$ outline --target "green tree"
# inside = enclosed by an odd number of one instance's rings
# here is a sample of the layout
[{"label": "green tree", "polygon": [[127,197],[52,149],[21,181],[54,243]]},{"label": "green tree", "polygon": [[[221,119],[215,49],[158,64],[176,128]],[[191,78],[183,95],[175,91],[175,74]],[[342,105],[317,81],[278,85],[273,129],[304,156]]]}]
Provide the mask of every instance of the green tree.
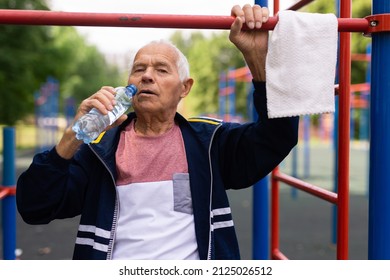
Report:
[{"label": "green tree", "polygon": [[[86,43],[85,38],[80,35],[74,27],[41,26],[0,25],[0,88],[2,99],[0,106],[0,123],[11,125],[34,113],[34,98],[33,93],[40,88],[41,84],[45,82],[48,76],[54,76],[60,83],[60,101],[72,95],[79,102],[97,90],[103,85],[122,85],[125,81],[121,76],[117,66],[109,64],[97,48]],[[16,1],[6,0],[0,0],[0,9],[17,9],[48,10],[45,0],[20,0]]]},{"label": "green tree", "polygon": [[[33,110],[33,92],[45,78],[43,66],[41,63],[43,54],[42,49],[50,40],[50,35],[47,27],[28,26],[2,25],[0,28],[0,89],[2,102],[0,104],[0,122],[5,124],[12,125],[19,119],[25,116]],[[47,10],[46,2],[38,0],[36,1],[20,0],[16,1],[6,0],[0,0],[0,8],[5,9],[38,9]]]},{"label": "green tree", "polygon": [[109,64],[106,60],[103,54],[100,53],[96,46],[90,45],[86,42],[85,38],[81,36],[74,27],[53,27],[52,32],[54,35],[54,46],[52,49],[52,54],[56,59],[55,67],[51,71],[52,75],[56,76],[60,81],[61,98],[75,97],[77,104],[98,90],[102,85],[122,85],[125,81],[117,66],[113,64]]}]

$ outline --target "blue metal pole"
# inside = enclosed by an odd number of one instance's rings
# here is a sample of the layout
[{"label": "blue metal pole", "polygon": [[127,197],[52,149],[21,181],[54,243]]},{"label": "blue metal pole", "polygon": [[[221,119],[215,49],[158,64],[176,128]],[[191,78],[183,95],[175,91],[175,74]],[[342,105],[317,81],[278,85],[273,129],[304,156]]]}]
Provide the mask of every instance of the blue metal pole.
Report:
[{"label": "blue metal pole", "polygon": [[[369,189],[369,234],[368,259],[390,259],[390,178],[389,174],[390,158],[390,78],[390,32],[372,33],[372,55],[371,96],[370,125],[371,129],[370,150]],[[372,8],[374,14],[390,14],[390,1],[374,0]]]},{"label": "blue metal pole", "polygon": [[[338,140],[339,118],[339,97],[335,95],[335,107],[333,131],[333,164],[334,162],[333,171],[333,191],[337,193],[338,191]],[[332,204],[332,225],[331,240],[332,244],[337,244],[337,206]],[[335,5],[336,13],[337,17],[340,17],[340,1],[336,0]],[[339,84],[339,71],[336,72],[335,84]],[[338,63],[340,55],[338,50],[337,69],[339,69],[339,65]]]},{"label": "blue metal pole", "polygon": [[[298,145],[294,147],[291,153],[292,165],[292,169],[291,176],[298,178]],[[295,188],[291,188],[291,196],[293,199],[297,199],[298,195],[298,190]]]},{"label": "blue metal pole", "polygon": [[[295,147],[294,147],[291,154],[292,160],[292,171],[291,175],[296,178],[298,178],[298,146],[297,146]],[[295,188],[291,188],[291,195],[293,199],[296,199],[298,195],[298,190]]]},{"label": "blue metal pole", "polygon": [[[269,227],[269,216],[270,212],[269,207],[269,175],[258,182],[253,186],[253,251],[253,260],[265,260],[269,259]],[[255,4],[258,4],[263,7],[268,7],[268,0],[255,0]],[[258,118],[257,114],[253,109],[253,119],[255,120]]]},{"label": "blue metal pole", "polygon": [[[333,171],[333,191],[337,193],[338,191],[338,180],[337,182],[338,174],[338,144],[337,146],[338,138],[338,118],[339,120],[338,107],[339,102],[338,100],[338,96],[335,96],[335,108],[336,108],[334,116],[333,138],[333,164],[334,162]],[[337,207],[336,205],[332,205],[332,230],[331,234],[332,234],[331,240],[332,244],[336,244],[337,242]]]},{"label": "blue metal pole", "polygon": [[[367,103],[368,105],[366,111],[365,109],[366,128],[365,126],[366,135],[365,139],[369,142],[370,142],[370,126],[369,122],[370,110],[371,105],[370,104],[370,98],[371,94],[369,90],[368,93],[364,96],[366,96]],[[370,84],[371,84],[371,59],[368,63],[366,73],[366,82]],[[368,198],[369,192],[369,176],[367,176],[366,183],[366,194]],[[372,53],[371,50],[371,43],[367,45],[366,54],[370,54],[370,58]],[[367,167],[367,174],[369,174],[369,164]],[[369,159],[369,150],[370,152],[369,148],[367,152],[368,157]]]},{"label": "blue metal pole", "polygon": [[[363,109],[361,125],[361,131],[362,131],[360,140],[368,140],[369,138],[369,113],[370,109],[369,102],[369,91],[362,93],[365,101],[367,101],[367,108]],[[371,82],[371,61],[367,61],[366,79],[366,83],[370,84]],[[371,44],[368,44],[366,48],[366,54],[371,56]]]},{"label": "blue metal pole", "polygon": [[[269,176],[265,177],[254,184],[253,189],[253,244],[252,243],[253,250],[252,252],[254,260],[269,260],[269,232],[270,224],[269,226],[270,219],[269,217],[270,213],[269,190]],[[258,116],[255,110],[253,110],[253,120],[257,120]]]},{"label": "blue metal pole", "polygon": [[309,115],[305,115],[303,118],[304,120],[304,178],[308,178],[310,175],[310,117]]},{"label": "blue metal pole", "polygon": [[[3,225],[2,223],[3,235],[3,256],[5,260],[12,260],[16,259],[15,253],[16,247],[16,207],[15,196],[11,195],[12,196],[6,196],[2,201],[2,217]],[[4,127],[3,130],[3,181],[2,185],[5,187],[14,187],[16,184],[15,152],[15,131],[13,127]]]},{"label": "blue metal pole", "polygon": [[292,170],[291,175],[296,178],[298,178],[298,146],[294,147],[291,154],[292,158]]}]

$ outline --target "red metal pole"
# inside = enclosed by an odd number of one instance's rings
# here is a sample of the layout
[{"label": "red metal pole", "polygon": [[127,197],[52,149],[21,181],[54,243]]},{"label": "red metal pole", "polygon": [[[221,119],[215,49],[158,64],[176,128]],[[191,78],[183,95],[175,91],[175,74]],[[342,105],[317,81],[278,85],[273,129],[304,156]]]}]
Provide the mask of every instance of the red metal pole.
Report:
[{"label": "red metal pole", "polygon": [[[350,99],[351,63],[351,54],[350,49],[351,33],[340,33],[340,55],[339,78],[339,124],[338,133],[339,137],[338,144],[338,195],[337,228],[337,259],[348,259],[349,216],[349,173],[350,131]],[[351,18],[351,0],[342,0],[340,3],[340,18]]]},{"label": "red metal pole", "polygon": [[0,200],[9,195],[9,191],[8,190],[4,188],[0,188]]},{"label": "red metal pole", "polygon": [[[25,25],[47,25],[70,26],[94,26],[127,27],[170,28],[199,29],[229,29],[234,19],[232,16],[206,15],[178,15],[156,14],[137,14],[115,13],[95,13],[73,12],[43,11],[45,10],[14,10],[0,9],[0,24]],[[339,32],[367,32],[369,28],[369,22],[365,19],[356,18],[344,19],[339,19]],[[273,30],[278,20],[277,16],[271,17],[268,22],[262,25],[264,30]]]},{"label": "red metal pole", "polygon": [[321,199],[325,200],[334,204],[337,204],[337,193],[332,192],[320,187],[314,185],[296,178],[292,176],[279,172],[274,172],[273,178],[281,182],[283,182],[291,186],[311,194]]},{"label": "red metal pole", "polygon": [[276,15],[278,14],[276,13],[278,13],[280,9],[280,5],[279,0],[274,0],[273,3],[273,8],[274,10],[273,14]]},{"label": "red metal pole", "polygon": [[[0,23],[5,24],[36,25],[90,26],[132,27],[170,28],[206,29],[229,29],[234,19],[232,16],[195,15],[179,15],[157,14],[137,14],[115,13],[96,13],[74,12],[43,11],[41,10],[0,10]],[[267,24],[263,28],[271,28],[277,23],[272,20]]]}]

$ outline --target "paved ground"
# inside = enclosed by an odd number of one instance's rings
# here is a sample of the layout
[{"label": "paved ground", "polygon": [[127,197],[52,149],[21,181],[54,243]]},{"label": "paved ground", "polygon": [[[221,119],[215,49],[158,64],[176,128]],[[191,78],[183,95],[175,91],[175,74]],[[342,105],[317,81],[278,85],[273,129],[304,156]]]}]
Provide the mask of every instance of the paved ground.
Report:
[{"label": "paved ground", "polygon": [[[332,213],[333,206],[329,202],[322,201],[303,192],[293,193],[289,187],[281,186],[280,197],[280,223],[281,227],[280,238],[281,251],[290,259],[307,260],[313,259],[322,260],[329,260],[336,259],[336,248],[332,241],[333,224]],[[17,226],[17,246],[21,253],[20,258],[35,260],[71,259],[77,226],[78,218],[56,221],[48,225],[33,226],[25,224],[18,215]],[[368,221],[368,199],[366,195],[367,181],[367,147],[353,146],[351,153],[351,178],[349,252],[349,259],[362,260],[367,259]],[[229,191],[230,199],[243,259],[252,259],[252,189],[236,191]],[[333,160],[331,147],[327,145],[313,145],[310,150],[310,172],[304,171],[304,151],[303,147],[298,147],[298,177],[302,177],[302,173],[310,176],[306,179],[311,183],[325,188],[332,189],[332,168]],[[31,154],[20,154],[17,159],[18,175],[31,161]],[[291,156],[281,165],[281,169],[287,173],[291,173],[292,159]],[[0,244],[0,252],[2,252],[2,244]]]},{"label": "paved ground", "polygon": [[[332,243],[333,225],[333,220],[332,215],[333,207],[329,202],[322,201],[303,192],[299,193],[297,198],[292,197],[290,189],[280,192],[280,249],[289,259],[298,260],[332,260],[336,259],[336,246]],[[368,234],[368,201],[367,197],[360,195],[351,195],[350,202],[349,255],[349,259],[360,260],[367,260],[368,244],[367,246]],[[252,259],[252,225],[251,190],[234,192],[230,194],[233,211],[243,259]]]}]

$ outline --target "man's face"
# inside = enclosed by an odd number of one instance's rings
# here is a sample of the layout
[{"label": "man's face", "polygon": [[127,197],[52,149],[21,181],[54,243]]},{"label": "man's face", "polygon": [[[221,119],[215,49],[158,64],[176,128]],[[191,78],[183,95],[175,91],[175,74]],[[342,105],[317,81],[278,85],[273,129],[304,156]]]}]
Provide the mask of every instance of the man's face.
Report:
[{"label": "man's face", "polygon": [[189,89],[186,87],[185,82],[180,81],[176,62],[177,60],[177,54],[173,48],[165,44],[150,44],[139,50],[135,58],[133,66],[128,82],[137,86],[138,92],[134,98],[133,107],[137,114],[146,114],[165,115],[168,113],[171,115],[176,112],[179,101],[188,94]]}]

